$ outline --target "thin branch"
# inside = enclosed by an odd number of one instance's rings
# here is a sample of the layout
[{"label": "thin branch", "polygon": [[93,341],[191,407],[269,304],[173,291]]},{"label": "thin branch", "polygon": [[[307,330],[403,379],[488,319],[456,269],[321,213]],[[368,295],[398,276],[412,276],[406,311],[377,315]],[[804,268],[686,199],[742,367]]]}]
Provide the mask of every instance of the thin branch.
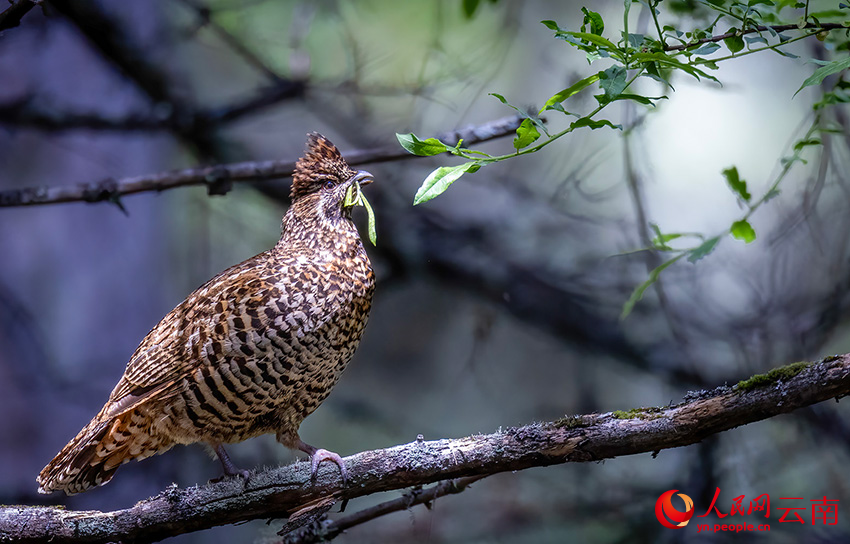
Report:
[{"label": "thin branch", "polygon": [[673,46],[668,44],[664,46],[664,51],[680,51],[690,49],[708,43],[717,42],[737,36],[742,36],[746,34],[769,31],[781,32],[788,30],[818,29],[825,30],[850,29],[847,24],[839,23],[824,23],[818,24],[812,23],[808,23],[804,26],[800,26],[796,24],[790,24],[770,26],[761,25],[723,34],[700,39],[688,43]]},{"label": "thin branch", "polygon": [[280,79],[273,85],[258,89],[253,95],[240,101],[234,102],[228,106],[201,111],[198,115],[206,124],[230,122],[256,112],[267,107],[275,105],[285,100],[303,97],[308,84],[304,81]]},{"label": "thin branch", "polygon": [[23,16],[41,2],[38,0],[14,0],[9,7],[0,13],[0,31],[5,30],[19,26]]},{"label": "thin branch", "polygon": [[197,110],[188,116],[169,108],[164,116],[155,112],[147,113],[131,113],[121,117],[107,117],[97,113],[81,112],[33,105],[31,97],[24,97],[0,104],[0,123],[22,127],[30,127],[55,132],[59,131],[85,129],[104,131],[134,131],[187,130],[192,128],[209,130],[217,126],[238,120],[285,100],[303,97],[307,87],[306,82],[285,80],[280,80],[278,83],[258,89],[250,95],[223,106]]},{"label": "thin branch", "polygon": [[96,113],[63,110],[50,107],[39,107],[32,105],[32,97],[22,97],[0,104],[0,124],[13,125],[17,127],[30,127],[55,132],[67,130],[86,129],[109,131],[147,131],[169,129],[169,124],[168,118],[145,113],[131,113],[121,117],[106,117]]},{"label": "thin branch", "polygon": [[286,534],[282,544],[313,544],[330,541],[349,529],[388,514],[405,510],[420,504],[424,504],[430,509],[430,503],[439,498],[447,495],[461,493],[472,484],[486,477],[486,475],[480,475],[441,482],[425,490],[416,488],[395,499],[387,501],[345,517],[331,521],[324,521],[324,514],[304,528],[288,533],[287,526],[278,534]]},{"label": "thin branch", "polygon": [[199,20],[200,26],[207,26],[228,46],[248,64],[252,66],[272,82],[277,83],[281,83],[285,80],[274,70],[255,54],[244,44],[213,19],[213,10],[208,6],[199,4],[192,0],[177,0],[181,3],[193,11]]},{"label": "thin branch", "polygon": [[[110,179],[90,183],[51,187],[38,187],[0,191],[0,207],[33,205],[80,201],[91,202],[108,201],[117,202],[122,196],[149,191],[161,191],[177,187],[196,185],[205,185],[214,190],[232,182],[256,181],[289,177],[294,170],[296,158],[282,160],[254,161],[169,171],[161,173],[124,178],[118,180]],[[505,136],[515,131],[522,119],[517,116],[511,116],[480,125],[474,125],[438,135],[443,141],[454,144],[461,138],[468,144],[481,142]],[[372,149],[357,150],[344,154],[350,165],[358,165],[406,159],[415,157],[396,144]]]},{"label": "thin branch", "polygon": [[329,467],[321,471],[314,485],[310,483],[310,463],[302,462],[252,475],[246,482],[238,478],[181,490],[174,486],[127,509],[110,512],[65,510],[60,508],[16,506],[0,508],[0,540],[7,539],[22,543],[96,543],[120,541],[149,542],[202,529],[254,519],[275,518],[318,508],[325,512],[335,500],[348,500],[384,491],[397,490],[452,479],[478,476],[572,462],[588,462],[691,445],[711,435],[817,403],[850,395],[850,355],[828,357],[816,363],[797,363],[752,378],[735,386],[692,393],[679,405],[563,418],[557,421],[508,429],[491,434],[432,441],[421,440],[387,449],[363,452],[344,459],[349,472],[349,486],[341,487],[338,472]]}]

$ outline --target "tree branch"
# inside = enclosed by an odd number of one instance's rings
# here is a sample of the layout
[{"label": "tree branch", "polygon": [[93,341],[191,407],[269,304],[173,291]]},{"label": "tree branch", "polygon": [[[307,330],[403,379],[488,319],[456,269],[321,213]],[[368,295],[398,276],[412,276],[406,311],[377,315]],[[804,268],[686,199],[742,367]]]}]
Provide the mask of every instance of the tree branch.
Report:
[{"label": "tree branch", "polygon": [[0,12],[0,31],[16,27],[19,25],[23,16],[40,3],[40,0],[13,0],[8,8]]},{"label": "tree branch", "polygon": [[273,85],[260,88],[245,97],[223,106],[201,109],[187,115],[170,108],[165,116],[156,112],[140,113],[130,113],[121,117],[109,117],[93,112],[82,112],[43,106],[34,106],[30,97],[19,98],[0,104],[0,124],[7,124],[22,127],[30,127],[53,132],[84,129],[104,131],[154,131],[169,130],[178,132],[192,128],[208,130],[240,119],[286,100],[303,97],[308,83],[300,81],[282,80]]},{"label": "tree branch", "polygon": [[[0,104],[0,122],[51,130],[95,129],[102,130],[171,130],[185,140],[196,145],[208,154],[211,148],[206,140],[211,129],[216,125],[232,121],[285,100],[304,97],[307,82],[280,77],[265,66],[234,38],[208,18],[210,13],[190,0],[181,0],[184,4],[198,11],[198,16],[208,22],[226,43],[255,67],[261,67],[272,83],[227,106],[206,109],[198,108],[179,98],[161,67],[149,59],[145,49],[132,41],[118,18],[104,10],[96,3],[81,3],[87,5],[72,5],[68,2],[54,2],[56,9],[75,25],[96,50],[112,63],[152,101],[153,111],[148,113],[132,113],[122,118],[112,118],[93,113],[57,110],[31,105],[29,97]],[[14,6],[0,14],[0,30],[3,24],[3,15],[14,10]],[[16,5],[30,4],[20,0]]]},{"label": "tree branch", "polygon": [[108,117],[95,113],[72,111],[50,107],[37,107],[33,105],[31,97],[24,97],[0,103],[0,124],[14,125],[20,127],[30,127],[55,132],[67,130],[88,129],[108,131],[156,131],[170,128],[169,119],[165,117],[158,117],[154,114],[140,113],[131,113],[121,117]]},{"label": "tree branch", "polygon": [[181,3],[194,12],[199,21],[199,27],[207,26],[229,47],[247,63],[263,74],[271,81],[277,83],[281,83],[286,81],[247,47],[224,28],[213,20],[213,10],[208,6],[199,4],[192,0],[177,0]]},{"label": "tree branch", "polygon": [[759,32],[772,31],[779,32],[790,30],[817,29],[827,30],[848,29],[848,25],[841,23],[824,23],[818,24],[812,23],[808,23],[802,27],[795,24],[775,25],[767,26],[761,25],[737,31],[700,39],[684,44],[663,47],[665,51],[677,51],[689,49],[708,43],[717,42],[737,36]]},{"label": "tree branch", "polygon": [[326,511],[334,500],[344,500],[456,478],[465,478],[570,462],[588,462],[694,444],[711,435],[830,399],[850,395],[850,355],[828,357],[816,363],[796,363],[746,380],[733,387],[690,393],[683,403],[670,406],[563,418],[557,421],[509,429],[492,434],[431,441],[422,440],[382,450],[367,451],[345,458],[350,484],[342,489],[336,469],[324,468],[314,485],[310,483],[310,464],[303,462],[251,475],[247,483],[238,478],[181,490],[174,486],[129,508],[112,512],[68,511],[58,508],[16,506],[0,508],[0,540],[11,539],[18,542],[95,543],[118,541],[151,542],[170,536],[251,519],[309,515],[310,510]]},{"label": "tree branch", "polygon": [[[19,206],[79,201],[93,202],[106,201],[116,202],[124,195],[150,191],[161,191],[177,187],[196,185],[207,185],[211,190],[231,182],[256,181],[288,177],[293,173],[297,158],[283,160],[255,161],[169,171],[156,174],[131,177],[117,180],[109,179],[90,183],[53,187],[37,187],[0,191],[0,207]],[[521,117],[511,116],[480,125],[474,125],[438,135],[445,142],[454,144],[461,138],[469,144],[495,139],[512,133],[520,125]],[[353,151],[344,155],[350,165],[384,162],[416,157],[397,145]]]},{"label": "tree branch", "polygon": [[[388,514],[408,509],[415,505],[424,504],[429,508],[431,502],[443,496],[461,493],[473,483],[483,479],[487,475],[480,475],[441,482],[425,490],[417,487],[398,498],[384,502],[337,520],[327,522],[323,522],[324,514],[320,514],[305,527],[299,530],[290,532],[289,526],[292,522],[292,516],[287,524],[278,534],[286,534],[283,544],[315,544],[329,541],[351,528]],[[297,524],[301,527],[306,524]]]}]

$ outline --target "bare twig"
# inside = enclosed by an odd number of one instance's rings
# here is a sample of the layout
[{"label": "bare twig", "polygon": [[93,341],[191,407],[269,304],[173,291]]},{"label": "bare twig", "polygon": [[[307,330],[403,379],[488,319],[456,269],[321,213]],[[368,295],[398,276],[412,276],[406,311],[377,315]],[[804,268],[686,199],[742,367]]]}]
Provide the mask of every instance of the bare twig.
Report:
[{"label": "bare twig", "polygon": [[197,3],[193,0],[177,0],[188,8],[194,11],[199,20],[200,25],[209,27],[214,33],[248,64],[252,66],[267,77],[271,81],[277,83],[282,83],[284,79],[255,54],[244,44],[230,33],[223,27],[213,20],[213,13],[209,6],[204,5]]},{"label": "bare twig", "polygon": [[[399,498],[384,502],[340,519],[329,521],[320,519],[305,527],[286,535],[282,542],[284,544],[312,544],[329,541],[338,536],[344,531],[388,514],[408,509],[415,505],[424,504],[430,508],[431,502],[445,495],[461,493],[473,483],[483,479],[487,475],[480,475],[441,482],[425,490],[417,488],[406,493]],[[278,534],[286,534],[284,530]]]},{"label": "bare twig", "polygon": [[156,108],[148,113],[132,113],[118,117],[107,117],[95,112],[81,112],[64,109],[33,105],[32,97],[24,97],[0,104],[0,124],[6,124],[22,127],[30,127],[53,132],[84,129],[104,131],[153,131],[170,130],[178,132],[184,130],[211,130],[224,124],[238,120],[285,100],[302,97],[307,87],[306,82],[282,80],[273,85],[257,89],[250,95],[223,106],[197,110],[187,115],[170,108],[164,108],[165,114]]},{"label": "bare twig", "polygon": [[723,34],[695,40],[686,44],[674,45],[669,45],[664,47],[664,51],[677,51],[690,49],[707,43],[718,42],[730,38],[747,34],[769,31],[781,32],[788,30],[818,29],[827,30],[833,30],[842,29],[847,30],[850,26],[843,23],[808,23],[804,26],[800,26],[796,24],[776,25],[769,26],[761,25]]},{"label": "bare twig", "polygon": [[41,2],[38,0],[14,0],[9,7],[0,13],[0,31],[12,28],[19,26],[21,20],[23,16]]},{"label": "bare twig", "polygon": [[320,504],[323,509],[333,500],[347,500],[379,492],[406,488],[457,478],[465,478],[570,462],[588,462],[694,444],[711,435],[827,400],[850,395],[850,355],[829,357],[816,363],[796,363],[752,378],[735,386],[693,393],[678,405],[563,418],[557,421],[509,429],[492,434],[431,441],[420,440],[391,448],[364,452],[345,458],[350,485],[341,488],[337,470],[322,470],[315,484],[310,483],[310,464],[302,462],[252,475],[246,482],[239,478],[182,490],[173,487],[130,508],[113,512],[69,511],[58,508],[17,506],[0,508],[0,538],[23,543],[94,543],[119,541],[152,542],[171,536],[251,519],[282,517]]},{"label": "bare twig", "polygon": [[107,131],[140,131],[163,130],[169,128],[169,121],[167,117],[159,117],[153,114],[141,113],[131,113],[121,117],[108,117],[95,113],[75,111],[33,105],[31,97],[24,97],[0,103],[0,124],[13,125],[19,127],[29,127],[56,132],[67,130],[88,129]]},{"label": "bare twig", "polygon": [[[131,177],[117,180],[109,179],[90,183],[53,187],[39,187],[0,191],[0,206],[19,206],[80,201],[92,202],[105,201],[116,201],[125,195],[151,191],[161,191],[177,187],[196,185],[214,186],[232,182],[256,181],[288,177],[294,170],[296,158],[282,160],[254,161],[170,171],[156,174]],[[455,144],[461,137],[468,144],[489,140],[510,134],[519,126],[521,119],[515,115],[480,125],[469,126],[439,135],[444,142]],[[352,165],[400,160],[414,157],[397,145],[393,145],[372,149],[356,150],[345,154],[346,160]]]}]

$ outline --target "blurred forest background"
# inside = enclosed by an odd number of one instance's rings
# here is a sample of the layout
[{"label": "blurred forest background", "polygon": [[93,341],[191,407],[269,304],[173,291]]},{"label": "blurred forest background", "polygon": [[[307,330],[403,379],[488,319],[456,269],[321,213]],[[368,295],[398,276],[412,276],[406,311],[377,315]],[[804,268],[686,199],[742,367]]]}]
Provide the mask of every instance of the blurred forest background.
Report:
[{"label": "blurred forest background", "polygon": [[[791,96],[815,67],[773,54],[760,54],[725,63],[716,74],[725,86],[676,78],[675,93],[647,80],[646,93],[671,97],[652,110],[629,103],[613,104],[609,116],[628,130],[581,130],[535,154],[467,175],[440,198],[413,208],[412,197],[424,177],[447,157],[364,165],[377,179],[366,191],[377,213],[378,247],[367,246],[380,280],[363,344],[331,397],[301,428],[305,441],[346,455],[414,440],[458,437],[561,416],[664,404],[695,390],[737,381],[781,364],[850,350],[846,319],[850,273],[847,109],[830,113],[844,130],[792,171],[779,196],[752,218],[759,238],[750,246],[729,238],[697,266],[683,261],[670,269],[624,322],[617,319],[625,300],[658,261],[645,253],[617,254],[646,246],[645,225],[654,221],[665,231],[721,231],[741,213],[719,172],[734,163],[755,192],[767,186],[779,169],[779,159],[810,117],[817,86]],[[163,0],[152,2],[97,1],[46,4],[0,35],[0,190],[90,182],[205,164],[299,157],[309,131],[326,134],[343,152],[396,144],[394,133],[412,131],[423,137],[511,114],[488,91],[536,109],[553,93],[590,73],[583,54],[552,38],[540,19],[577,29],[585,1],[484,2],[468,17],[460,2]],[[0,209],[0,503],[64,504],[77,510],[127,507],[172,483],[188,487],[220,475],[220,465],[196,445],[124,467],[106,487],[71,497],[36,495],[35,475],[99,409],[138,343],[159,319],[210,276],[275,244],[290,180],[235,185],[226,196],[209,196],[202,186],[128,196],[117,205],[76,203]],[[738,494],[840,499],[838,526],[775,524],[764,542],[846,542],[850,538],[849,407],[826,403],[709,438],[697,446],[588,465],[572,464],[488,477],[464,493],[354,528],[337,542],[629,542],[722,541],[724,536],[663,529],[652,513],[657,496],[670,488],[688,493],[701,511],[720,487],[720,509],[727,511]],[[243,468],[292,462],[297,457],[268,436],[231,447],[233,458]],[[281,524],[258,521],[175,538],[173,542],[256,541],[273,537]],[[672,22],[684,29],[703,16],[697,3],[673,2]],[[616,36],[622,20],[622,1],[593,2]],[[823,56],[823,44],[811,39],[792,48],[805,58]],[[651,20],[635,6],[631,28],[648,33]],[[510,137],[480,146],[503,154],[511,150]],[[349,512],[388,498],[382,496],[356,500]]]}]

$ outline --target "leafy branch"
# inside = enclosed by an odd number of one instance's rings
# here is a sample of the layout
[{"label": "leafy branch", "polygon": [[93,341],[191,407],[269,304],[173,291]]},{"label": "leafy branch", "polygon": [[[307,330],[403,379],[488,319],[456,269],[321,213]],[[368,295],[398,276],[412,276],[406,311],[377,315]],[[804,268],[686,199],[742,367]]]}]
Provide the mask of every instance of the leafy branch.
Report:
[{"label": "leafy branch", "polygon": [[[780,194],[779,186],[795,163],[808,163],[801,155],[807,147],[821,145],[821,140],[817,135],[821,133],[831,132],[835,130],[821,126],[821,117],[817,116],[803,138],[793,144],[793,154],[781,159],[782,169],[768,188],[760,197],[754,200],[745,180],[741,178],[735,165],[721,171],[728,186],[746,210],[745,214],[723,231],[707,238],[703,233],[663,233],[657,224],[650,224],[656,236],[651,240],[651,247],[637,250],[642,251],[652,250],[673,255],[652,270],[646,280],[635,288],[622,310],[621,319],[628,316],[650,286],[657,281],[661,272],[682,258],[686,258],[690,263],[695,263],[713,252],[722,240],[728,236],[747,243],[755,241],[756,233],[750,222],[752,215],[764,204]],[[684,248],[674,248],[669,243],[678,239],[690,239],[699,239],[698,245]]]},{"label": "leafy branch", "polygon": [[671,46],[665,46],[665,51],[679,51],[697,48],[708,43],[715,43],[730,40],[754,33],[762,33],[767,32],[774,36],[778,36],[778,33],[786,31],[812,29],[817,30],[820,32],[832,30],[847,30],[849,26],[845,23],[806,23],[803,27],[798,24],[770,25],[772,26],[760,25],[740,30],[734,29],[722,34],[701,38]]},{"label": "leafy branch", "polygon": [[[296,157],[262,161],[251,161],[181,169],[118,179],[108,179],[83,183],[52,186],[40,186],[0,191],[0,207],[43,205],[70,202],[112,202],[120,207],[123,196],[146,192],[160,192],[178,187],[193,186],[206,186],[209,194],[223,194],[230,190],[233,183],[262,181],[285,178],[294,172]],[[447,132],[439,137],[445,140],[465,140],[477,143],[503,137],[512,133],[522,121],[513,115],[478,125],[471,125]],[[414,158],[394,146],[383,145],[378,147],[355,150],[344,153],[346,161],[353,166]]]},{"label": "leafy branch", "polygon": [[[684,32],[660,22],[660,0],[641,2],[651,13],[658,38],[628,32],[630,7],[635,0],[624,0],[623,25],[619,41],[615,43],[604,36],[605,22],[599,13],[582,8],[583,18],[579,31],[563,29],[554,20],[541,21],[556,37],[584,53],[589,65],[604,59],[614,65],[590,75],[551,96],[537,113],[524,111],[513,105],[501,94],[489,93],[522,116],[522,122],[516,130],[513,153],[494,155],[457,145],[451,146],[435,138],[421,139],[414,134],[397,134],[398,141],[409,153],[425,156],[449,153],[468,160],[458,166],[439,166],[427,176],[414,197],[414,206],[440,195],[465,174],[473,174],[485,166],[535,152],[579,128],[586,127],[593,129],[606,127],[622,130],[622,126],[598,115],[614,101],[629,100],[649,107],[667,96],[647,96],[630,88],[639,78],[647,77],[673,90],[670,80],[675,73],[684,73],[698,80],[720,81],[705,70],[717,70],[718,63],[769,50],[791,58],[799,58],[781,49],[786,45],[815,36],[822,41],[831,40],[836,50],[846,50],[850,45],[850,24],[844,20],[850,13],[850,6],[841,3],[838,10],[810,13],[808,2],[775,2],[770,0],[728,1],[698,1],[700,5],[715,16],[707,26]],[[794,145],[792,155],[782,159],[782,170],[765,193],[754,201],[735,166],[723,170],[722,175],[747,212],[723,232],[712,236],[695,233],[663,233],[657,225],[651,225],[656,234],[651,247],[643,249],[668,253],[672,256],[651,271],[647,280],[637,286],[623,308],[622,317],[627,315],[664,270],[684,257],[693,264],[711,253],[727,234],[748,244],[757,238],[749,219],[763,204],[779,194],[779,187],[794,164],[806,162],[801,155],[805,148],[821,144],[820,133],[825,132],[819,112],[807,134]],[[811,61],[821,65],[798,89],[820,84],[828,76],[850,68],[850,56],[832,61]],[[565,103],[597,84],[602,93],[595,95],[597,106],[584,115],[566,110]],[[841,81],[815,107],[816,111],[832,104],[850,102],[849,85]],[[540,116],[550,111],[575,118],[566,129],[550,134]],[[780,12],[788,7],[804,11],[797,23],[781,22]],[[669,242],[691,238],[699,242],[687,248],[674,248]],[[715,34],[715,27],[725,20],[732,20],[734,25],[725,32]],[[729,55],[710,58],[722,44],[728,49]],[[828,18],[843,20],[839,22],[820,22]],[[845,30],[843,37],[839,36],[832,30]],[[791,31],[801,33],[796,36],[782,34]]]}]

